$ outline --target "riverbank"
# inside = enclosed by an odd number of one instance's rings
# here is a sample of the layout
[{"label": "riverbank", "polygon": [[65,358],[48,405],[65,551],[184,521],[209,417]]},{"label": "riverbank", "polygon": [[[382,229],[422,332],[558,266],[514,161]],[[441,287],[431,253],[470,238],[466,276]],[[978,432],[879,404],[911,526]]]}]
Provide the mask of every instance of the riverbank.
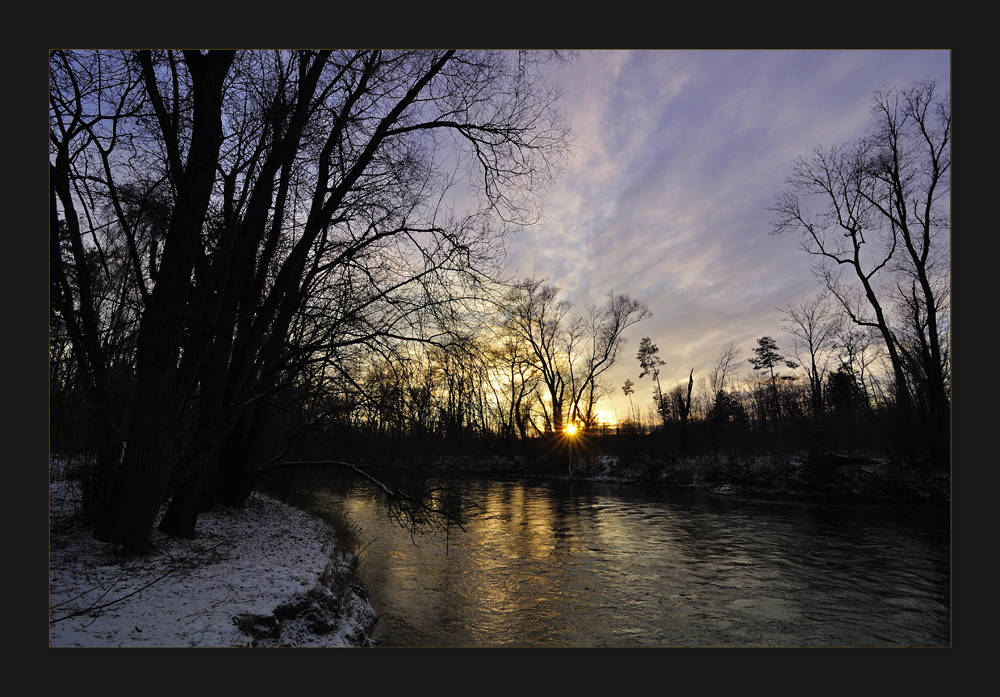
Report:
[{"label": "riverbank", "polygon": [[[910,467],[883,457],[853,452],[831,452],[814,458],[805,453],[760,457],[681,458],[668,462],[643,463],[632,468],[631,476],[661,484],[702,488],[717,494],[739,494],[925,501],[950,501],[950,475],[946,470]],[[595,477],[616,477],[615,464],[605,461]]]},{"label": "riverbank", "polygon": [[[342,546],[329,522],[261,493],[254,493],[243,510],[220,507],[199,517],[197,537],[193,540],[159,537],[153,554],[143,558],[127,559],[114,546],[92,540],[92,527],[80,523],[78,484],[57,477],[50,485],[50,646],[368,646],[378,617],[356,577],[356,559]],[[818,460],[802,455],[750,458],[624,458],[605,454],[528,462],[509,458],[443,463],[449,474],[467,473],[479,476],[572,479],[688,488],[718,495],[788,496],[938,501],[950,501],[950,479],[948,471],[909,468],[888,459],[859,453],[830,453]]]},{"label": "riverbank", "polygon": [[79,521],[79,494],[75,482],[60,480],[50,482],[50,647],[215,647],[280,646],[331,647],[372,645],[370,637],[378,618],[355,574],[356,561],[349,551],[342,549],[331,526],[314,516],[262,494],[254,493],[242,510],[219,506],[199,518],[197,536],[191,540],[158,536],[153,554],[140,558],[127,558],[113,545],[94,541],[91,527]]},{"label": "riverbank", "polygon": [[735,495],[823,497],[916,501],[950,501],[951,487],[950,472],[942,468],[915,467],[872,453],[843,451],[826,453],[816,457],[804,452],[762,456],[732,456],[654,457],[644,454],[624,456],[601,453],[575,456],[571,461],[565,453],[555,457],[529,459],[508,457],[459,462],[449,460],[441,463],[440,470],[452,474],[461,471],[478,475],[568,479],[690,488],[720,495]]}]

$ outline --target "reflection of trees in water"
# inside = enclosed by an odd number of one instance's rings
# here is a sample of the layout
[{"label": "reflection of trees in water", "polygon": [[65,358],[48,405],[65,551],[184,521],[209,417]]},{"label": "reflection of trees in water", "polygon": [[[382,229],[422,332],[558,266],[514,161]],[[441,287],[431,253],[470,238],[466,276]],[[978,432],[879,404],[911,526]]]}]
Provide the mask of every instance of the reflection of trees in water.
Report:
[{"label": "reflection of trees in water", "polygon": [[[784,645],[887,643],[924,645],[948,642],[947,510],[941,506],[749,501],[708,495],[687,495],[632,486],[564,482],[524,483],[474,480],[456,487],[455,496],[481,506],[462,533],[452,534],[448,550],[440,534],[418,538],[416,546],[387,519],[371,496],[348,504],[370,538],[378,538],[364,556],[362,568],[367,583],[379,584],[372,596],[386,598],[378,610],[392,616],[380,632],[390,642],[436,645],[639,645],[749,645],[765,643]],[[920,617],[906,609],[919,608]]]}]

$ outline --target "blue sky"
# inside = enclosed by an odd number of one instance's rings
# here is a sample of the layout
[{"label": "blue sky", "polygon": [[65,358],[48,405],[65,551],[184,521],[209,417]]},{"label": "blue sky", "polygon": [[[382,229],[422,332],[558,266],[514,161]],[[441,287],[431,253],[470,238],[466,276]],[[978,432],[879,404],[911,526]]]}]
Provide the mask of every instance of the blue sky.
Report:
[{"label": "blue sky", "polygon": [[666,362],[660,377],[664,387],[686,378],[693,367],[696,381],[707,376],[723,344],[736,340],[747,359],[760,336],[771,335],[790,355],[793,342],[781,331],[778,307],[804,299],[819,290],[809,268],[810,257],[799,248],[795,236],[772,234],[770,206],[798,156],[809,156],[815,146],[833,146],[856,140],[866,129],[873,91],[886,87],[907,88],[919,80],[934,78],[941,94],[950,91],[950,52],[946,50],[887,51],[583,51],[575,63],[552,68],[551,75],[563,85],[563,106],[571,121],[577,143],[567,171],[549,193],[539,235],[519,234],[511,239],[509,264],[518,277],[546,277],[581,311],[613,290],[645,301],[656,316],[629,329],[622,362],[609,374],[617,393],[603,409],[625,413],[628,402],[619,389],[627,377],[636,382],[635,404],[648,403],[652,393],[649,377],[640,381],[635,354],[641,337],[650,336]]}]

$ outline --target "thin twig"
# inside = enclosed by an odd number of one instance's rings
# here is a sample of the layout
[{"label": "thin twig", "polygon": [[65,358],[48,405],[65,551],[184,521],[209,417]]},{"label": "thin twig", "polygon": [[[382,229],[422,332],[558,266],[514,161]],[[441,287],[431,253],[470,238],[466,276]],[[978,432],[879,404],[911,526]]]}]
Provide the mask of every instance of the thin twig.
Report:
[{"label": "thin twig", "polygon": [[[102,610],[115,604],[123,601],[143,591],[197,558],[202,555],[212,551],[226,542],[223,541],[204,551],[194,555],[168,570],[168,571],[147,584],[132,592],[115,600],[109,602],[102,605],[93,605],[85,609],[51,620],[50,625],[54,624],[61,621],[92,612]],[[100,596],[104,597],[110,589]]]},{"label": "thin twig", "polygon": [[[123,579],[139,565],[137,560],[117,578],[114,580],[109,588],[97,598],[96,602],[100,601],[108,593]],[[94,587],[86,590],[76,596],[56,605],[50,606],[50,610],[56,609],[64,606],[102,587],[105,583],[101,583]]]}]

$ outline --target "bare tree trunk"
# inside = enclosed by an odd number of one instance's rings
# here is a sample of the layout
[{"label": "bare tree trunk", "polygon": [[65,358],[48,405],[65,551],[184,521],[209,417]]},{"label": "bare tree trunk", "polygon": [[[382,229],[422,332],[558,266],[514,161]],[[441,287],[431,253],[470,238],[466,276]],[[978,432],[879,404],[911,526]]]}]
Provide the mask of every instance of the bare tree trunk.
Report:
[{"label": "bare tree trunk", "polygon": [[177,202],[170,223],[157,283],[152,293],[140,326],[137,349],[137,395],[133,432],[112,497],[109,513],[95,531],[95,538],[121,544],[133,551],[144,552],[150,548],[149,533],[165,494],[174,460],[175,424],[182,403],[187,395],[179,392],[178,363],[191,282],[191,272],[200,249],[202,230],[214,181],[222,135],[221,111],[223,83],[235,52],[210,52],[207,56],[194,51],[185,53],[194,88],[194,117],[191,145],[184,171],[173,173],[179,181]]}]

